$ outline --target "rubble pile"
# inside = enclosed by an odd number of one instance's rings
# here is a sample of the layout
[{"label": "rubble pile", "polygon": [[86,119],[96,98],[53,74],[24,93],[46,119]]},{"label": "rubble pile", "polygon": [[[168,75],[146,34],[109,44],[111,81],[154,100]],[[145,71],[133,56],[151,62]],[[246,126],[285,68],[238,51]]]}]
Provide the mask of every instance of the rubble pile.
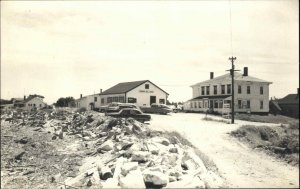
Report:
[{"label": "rubble pile", "polygon": [[[46,113],[42,116],[35,114],[35,121],[40,124],[35,125],[49,132],[53,133],[53,140],[60,140],[67,136],[76,138],[81,140],[87,150],[86,157],[77,175],[63,180],[58,176],[52,176],[52,183],[64,183],[57,188],[67,189],[68,188],[216,188],[224,186],[221,178],[213,172],[207,169],[202,161],[195,153],[193,148],[181,144],[179,139],[174,136],[163,137],[161,134],[153,134],[151,130],[145,125],[133,119],[115,118],[105,116],[96,112],[88,111],[83,113],[67,112],[62,111],[58,112],[53,111]],[[23,119],[21,115],[21,123],[32,125],[31,119]],[[9,117],[3,118],[8,119]]]}]

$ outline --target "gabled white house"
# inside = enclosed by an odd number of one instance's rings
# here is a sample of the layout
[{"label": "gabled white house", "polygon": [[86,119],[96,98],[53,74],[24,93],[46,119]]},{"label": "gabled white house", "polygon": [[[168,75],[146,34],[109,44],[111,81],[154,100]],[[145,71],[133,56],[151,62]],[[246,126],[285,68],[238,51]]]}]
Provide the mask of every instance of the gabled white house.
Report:
[{"label": "gabled white house", "polygon": [[[235,72],[234,77],[234,96],[235,112],[244,112],[265,114],[269,112],[269,86],[271,82],[256,78],[248,75],[248,69],[246,66],[244,69],[244,73]],[[232,93],[231,88],[231,77],[230,73],[214,78],[213,76],[213,72],[211,72],[211,76],[209,80],[197,83],[191,86],[193,90],[193,98],[185,103],[185,110],[204,112],[211,110],[215,112],[222,113],[224,104],[228,104],[231,105],[231,97]]]},{"label": "gabled white house", "polygon": [[76,107],[80,108],[83,107],[90,109],[96,108],[113,102],[129,103],[133,103],[139,106],[149,106],[154,103],[166,104],[167,98],[169,94],[153,83],[148,80],[141,80],[143,81],[124,82],[116,85],[98,94],[91,95],[85,96],[75,100]]}]

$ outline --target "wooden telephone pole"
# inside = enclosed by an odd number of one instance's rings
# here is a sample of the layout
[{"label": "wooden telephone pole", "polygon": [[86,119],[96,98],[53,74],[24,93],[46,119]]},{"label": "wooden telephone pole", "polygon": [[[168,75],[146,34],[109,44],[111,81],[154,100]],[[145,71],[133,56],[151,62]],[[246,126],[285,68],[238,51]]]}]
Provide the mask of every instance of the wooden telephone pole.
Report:
[{"label": "wooden telephone pole", "polygon": [[231,124],[234,124],[234,117],[235,113],[234,108],[234,73],[235,71],[239,71],[240,70],[235,70],[235,67],[234,62],[236,59],[236,57],[232,57],[234,56],[230,57],[229,58],[230,62],[231,60],[232,68],[230,70],[226,70],[226,71],[230,71],[231,77],[231,90],[232,88],[231,92],[232,94],[231,97],[232,95],[231,104]]}]

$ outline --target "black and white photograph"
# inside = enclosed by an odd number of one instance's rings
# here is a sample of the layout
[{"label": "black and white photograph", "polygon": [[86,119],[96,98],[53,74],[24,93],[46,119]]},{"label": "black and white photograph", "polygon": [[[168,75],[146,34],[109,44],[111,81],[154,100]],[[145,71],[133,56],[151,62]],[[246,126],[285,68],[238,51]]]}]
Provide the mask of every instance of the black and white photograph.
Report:
[{"label": "black and white photograph", "polygon": [[145,0],[100,0],[89,1],[77,0],[29,1],[5,0],[1,2],[1,91],[0,95],[1,129],[1,189],[146,189],[199,188],[299,188],[299,0]]}]

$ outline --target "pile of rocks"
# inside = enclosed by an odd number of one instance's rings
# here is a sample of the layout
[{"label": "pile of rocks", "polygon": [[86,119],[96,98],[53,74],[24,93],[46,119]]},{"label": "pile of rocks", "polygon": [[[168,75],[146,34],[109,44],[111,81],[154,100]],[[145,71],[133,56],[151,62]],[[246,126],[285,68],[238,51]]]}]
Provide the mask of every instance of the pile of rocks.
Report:
[{"label": "pile of rocks", "polygon": [[52,177],[53,183],[64,183],[58,188],[87,188],[163,188],[217,188],[223,186],[223,181],[218,175],[207,169],[202,161],[195,153],[193,148],[181,144],[180,140],[174,136],[164,135],[152,131],[145,125],[131,118],[125,119],[108,117],[98,113],[90,111],[79,113],[64,111],[54,111],[35,114],[30,114],[26,119],[22,119],[21,123],[32,125],[31,120],[39,123],[41,129],[53,133],[52,139],[60,140],[67,136],[74,136],[81,140],[87,150],[86,157],[78,175],[74,177],[69,177],[65,180],[59,180],[62,178],[57,175]]},{"label": "pile of rocks", "polygon": [[181,144],[178,138],[174,136],[163,137],[158,134],[153,135],[151,130],[147,126],[132,119],[119,119],[90,114],[81,119],[85,124],[84,131],[76,136],[81,137],[92,150],[80,169],[80,173],[76,177],[65,180],[65,188],[78,187],[101,188],[202,188],[215,188],[224,186],[221,178],[212,171],[207,170],[201,159],[197,156],[192,148]]}]

